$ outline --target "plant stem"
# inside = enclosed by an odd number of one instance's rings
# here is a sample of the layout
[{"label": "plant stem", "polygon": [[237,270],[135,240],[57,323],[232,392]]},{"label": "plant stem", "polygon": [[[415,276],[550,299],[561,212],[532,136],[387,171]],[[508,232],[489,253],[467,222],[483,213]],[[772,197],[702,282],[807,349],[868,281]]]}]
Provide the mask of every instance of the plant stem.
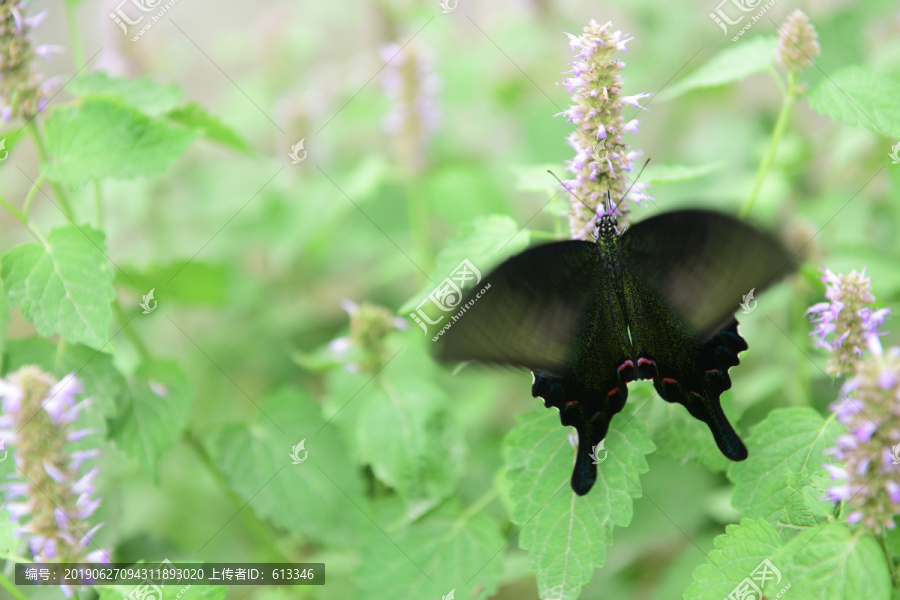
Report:
[{"label": "plant stem", "polygon": [[[46,150],[40,133],[36,125],[34,119],[25,125],[34,142],[37,152],[42,163],[48,162]],[[67,197],[59,186],[55,183],[51,181],[51,185],[58,200],[60,209],[69,220],[74,222],[74,217],[71,209],[69,205]]]},{"label": "plant stem", "polygon": [[427,202],[423,192],[421,179],[415,175],[409,174],[407,178],[407,207],[409,224],[421,269],[427,273],[432,267],[429,232],[429,222]]},{"label": "plant stem", "polygon": [[96,179],[93,180],[93,185],[95,204],[96,213],[97,229],[103,231],[103,226],[104,214],[103,210],[102,197],[100,191],[100,182]]},{"label": "plant stem", "polygon": [[212,476],[222,491],[240,512],[241,516],[247,526],[258,540],[265,546],[277,561],[286,563],[299,562],[286,556],[277,546],[270,530],[252,511],[247,509],[247,503],[235,492],[230,488],[224,475],[218,468],[197,437],[191,432],[186,432],[184,438],[187,443],[195,452],[207,470]]},{"label": "plant stem", "polygon": [[25,215],[13,206],[4,198],[0,196],[0,205],[4,208],[18,220],[24,225],[27,225],[27,219]]},{"label": "plant stem", "polygon": [[892,586],[897,589],[900,589],[900,576],[893,563],[892,554],[887,544],[884,530],[878,537],[882,549],[886,558],[891,576]]},{"label": "plant stem", "polygon": [[75,13],[76,2],[72,0],[64,0],[65,9],[68,27],[70,35],[72,52],[76,65],[76,71],[85,66],[85,57],[83,47]]},{"label": "plant stem", "polygon": [[42,184],[45,178],[46,177],[41,173],[30,188],[23,205],[22,214],[26,220],[23,223],[27,221],[31,203],[36,193]]},{"label": "plant stem", "polygon": [[22,594],[17,587],[10,582],[6,577],[0,574],[0,587],[5,589],[17,600],[28,600],[25,595]]},{"label": "plant stem", "polygon": [[130,320],[121,306],[118,299],[114,299],[111,305],[117,320],[120,324],[129,340],[133,345],[142,361],[146,361],[151,358],[151,354],[144,343],[130,325]]},{"label": "plant stem", "polygon": [[775,126],[772,135],[767,152],[759,167],[751,193],[745,201],[738,216],[742,219],[748,215],[760,191],[767,173],[774,161],[780,140],[786,128],[791,109],[796,99],[797,74],[793,72],[788,72],[788,88]]}]

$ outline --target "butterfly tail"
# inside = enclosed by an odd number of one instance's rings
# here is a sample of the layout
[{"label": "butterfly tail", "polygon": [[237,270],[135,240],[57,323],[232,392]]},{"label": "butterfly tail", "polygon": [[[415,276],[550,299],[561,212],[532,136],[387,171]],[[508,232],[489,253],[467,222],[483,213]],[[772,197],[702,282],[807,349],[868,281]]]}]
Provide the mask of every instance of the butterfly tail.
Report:
[{"label": "butterfly tail", "polygon": [[595,483],[597,476],[597,468],[591,455],[592,449],[591,441],[586,431],[582,429],[578,431],[578,445],[576,459],[571,481],[572,487],[576,494],[582,496],[587,494]]}]

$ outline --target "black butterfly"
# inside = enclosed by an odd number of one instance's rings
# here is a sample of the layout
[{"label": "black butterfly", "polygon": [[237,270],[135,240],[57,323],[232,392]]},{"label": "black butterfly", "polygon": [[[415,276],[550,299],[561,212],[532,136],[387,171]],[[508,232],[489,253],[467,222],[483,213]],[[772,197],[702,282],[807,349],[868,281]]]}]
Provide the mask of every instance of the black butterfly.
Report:
[{"label": "black butterfly", "polygon": [[745,294],[765,288],[792,269],[790,254],[771,236],[731,216],[703,210],[682,210],[662,214],[637,223],[620,235],[615,217],[607,214],[598,219],[596,242],[564,241],[533,247],[505,261],[486,276],[478,289],[490,288],[476,299],[471,291],[461,305],[477,300],[438,340],[437,358],[446,361],[477,361],[530,368],[534,376],[532,394],[560,411],[562,425],[576,427],[579,441],[572,480],[573,491],[584,496],[596,481],[596,467],[591,458],[592,449],[605,438],[611,418],[624,407],[629,381],[650,378],[662,399],[684,405],[692,416],[708,425],[721,452],[731,460],[746,460],[748,451],[721,410],[720,395],[731,386],[728,368],[739,364],[738,354],[748,348],[733,315]]}]

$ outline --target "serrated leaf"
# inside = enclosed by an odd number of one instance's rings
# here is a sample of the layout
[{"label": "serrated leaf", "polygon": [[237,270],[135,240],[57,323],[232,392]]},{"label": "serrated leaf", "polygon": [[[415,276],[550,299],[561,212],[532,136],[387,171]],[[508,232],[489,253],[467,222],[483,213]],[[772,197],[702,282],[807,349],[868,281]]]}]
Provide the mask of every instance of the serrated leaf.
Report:
[{"label": "serrated leaf", "polygon": [[[484,277],[488,270],[506,258],[521,251],[528,246],[530,235],[524,230],[510,217],[495,215],[478,218],[459,232],[437,255],[434,268],[430,276],[430,281],[415,295],[398,310],[398,314],[406,316],[417,308],[440,283],[450,276],[463,260],[469,260]],[[474,284],[474,280],[469,283]]]},{"label": "serrated leaf", "polygon": [[[349,458],[334,429],[325,425],[319,406],[313,403],[305,392],[285,387],[257,402],[262,411],[249,429],[245,424],[227,425],[210,438],[210,451],[217,466],[225,476],[230,487],[260,516],[283,528],[334,548],[349,544],[365,519],[360,507],[363,503],[361,482],[357,464]],[[302,461],[295,465],[291,451],[301,442],[305,448],[295,454]]]},{"label": "serrated leaf", "polygon": [[360,591],[367,600],[418,600],[424,598],[443,598],[453,591],[456,599],[485,599],[496,592],[503,565],[502,557],[495,554],[507,541],[501,536],[497,522],[482,513],[467,519],[457,520],[446,514],[427,517],[399,530],[388,533],[370,526],[362,552],[363,559],[356,577]]},{"label": "serrated leaf", "polygon": [[186,259],[181,259],[165,263],[151,263],[141,268],[130,266],[123,266],[123,270],[128,273],[130,277],[117,276],[116,281],[117,285],[129,288],[143,295],[154,289],[154,300],[165,303],[174,302],[186,305],[220,305],[226,300],[231,272],[230,268],[226,265]]},{"label": "serrated leaf", "polygon": [[[800,482],[809,483],[817,480],[812,477],[823,470],[821,465],[827,461],[823,451],[834,445],[840,427],[833,419],[826,420],[814,410],[809,408],[787,408],[773,411],[764,421],[753,428],[746,442],[750,458],[729,467],[728,476],[735,484],[732,500],[733,506],[749,517],[763,517],[773,524],[779,521],[787,522],[784,515],[786,498],[789,488],[804,486]],[[830,505],[824,501],[818,501],[808,507],[817,514],[827,513]]]},{"label": "serrated leaf", "polygon": [[[735,588],[754,573],[764,560],[769,560],[774,568],[783,573],[785,564],[779,565],[775,557],[782,547],[782,541],[777,531],[764,519],[753,519],[743,518],[738,525],[730,525],[726,527],[726,533],[716,538],[714,543],[715,547],[707,556],[707,562],[695,569],[693,575],[694,581],[684,594],[684,600],[721,600],[728,597]],[[784,578],[782,573],[778,578],[763,582],[762,590],[772,599],[780,589],[779,585]],[[753,580],[756,585],[759,581]]]},{"label": "serrated leaf", "polygon": [[131,78],[112,77],[102,72],[93,72],[77,76],[66,85],[66,90],[74,95],[82,97],[105,97],[131,106],[151,117],[166,113],[179,105],[182,97],[182,90],[176,85],[168,85],[155,83],[149,77]]},{"label": "serrated leaf", "polygon": [[889,600],[891,596],[890,574],[885,557],[877,542],[861,529],[852,532],[842,523],[835,522],[804,531],[789,541],[776,560],[787,562],[783,577],[791,585],[789,598],[800,600],[843,600],[849,598],[857,598],[869,600]]},{"label": "serrated leaf", "polygon": [[614,417],[605,442],[608,458],[599,465],[596,483],[586,496],[576,496],[570,485],[575,451],[568,439],[571,429],[559,425],[559,412],[542,409],[517,417],[517,424],[504,441],[506,476],[511,482],[511,496],[516,505],[511,519],[521,526],[520,546],[528,550],[532,569],[536,573],[539,593],[542,598],[574,599],[589,582],[594,570],[604,565],[607,546],[612,544],[614,526],[627,527],[633,515],[633,500],[641,495],[639,476],[649,470],[645,456],[656,448],[646,435],[644,422],[633,417],[634,409],[627,404],[624,410]]},{"label": "serrated leaf", "polygon": [[57,108],[51,112],[45,123],[46,142],[50,160],[41,170],[51,179],[69,187],[77,187],[91,180],[104,178],[127,179],[150,175],[165,170],[171,162],[180,156],[195,136],[197,132],[169,125],[165,120],[150,118],[134,108],[112,100],[95,98],[87,99],[78,106]]},{"label": "serrated leaf", "polygon": [[140,364],[135,372],[132,393],[127,397],[116,418],[110,424],[110,436],[120,448],[155,476],[159,460],[179,437],[188,420],[193,402],[193,389],[178,363],[163,361],[150,361]]},{"label": "serrated leaf", "polygon": [[104,416],[112,415],[119,399],[128,390],[125,379],[115,366],[112,355],[80,344],[66,344],[62,349],[46,338],[32,337],[9,341],[5,372],[13,372],[25,365],[34,364],[60,379],[71,373],[75,373],[83,388],[83,397],[92,397],[91,404],[99,407]]},{"label": "serrated leaf", "polygon": [[886,137],[895,138],[900,137],[900,105],[897,100],[900,96],[900,82],[870,69],[860,66],[849,66],[822,80],[809,94],[808,98],[811,107],[818,112],[831,117],[837,121],[864,128]]},{"label": "serrated leaf", "polygon": [[53,229],[47,237],[46,246],[35,243],[24,244],[10,250],[0,260],[0,273],[7,289],[7,299],[11,305],[21,307],[24,318],[33,322],[38,333],[43,336],[58,334],[69,341],[101,349],[109,340],[109,329],[112,316],[110,304],[114,297],[112,282],[113,275],[108,266],[103,233],[87,227],[67,226]]},{"label": "serrated leaf", "polygon": [[729,47],[719,53],[702,66],[660,93],[657,100],[670,100],[692,90],[718,86],[741,80],[769,68],[774,64],[777,41],[774,36],[759,36]]},{"label": "serrated leaf", "polygon": [[717,170],[721,169],[724,163],[719,162],[696,165],[664,164],[651,164],[647,166],[643,179],[649,183],[655,185],[688,181],[702,177]]},{"label": "serrated leaf", "polygon": [[[704,466],[711,471],[724,472],[732,463],[718,448],[707,425],[691,416],[683,407],[670,405],[665,407],[667,417],[654,431],[653,439],[661,454],[680,462],[693,461]],[[735,423],[740,415],[733,402],[726,402],[723,407],[730,422]]]},{"label": "serrated leaf", "polygon": [[448,410],[446,396],[440,389],[418,380],[414,380],[397,389],[380,389],[360,400],[364,402],[357,420],[358,449],[362,462],[369,464],[378,478],[397,492],[406,501],[408,518],[415,519],[452,493],[463,473],[465,450],[463,439]]},{"label": "serrated leaf", "polygon": [[252,153],[252,149],[243,137],[201,106],[195,103],[190,103],[182,107],[176,108],[166,115],[169,119],[195,131],[211,140],[245,153]]}]

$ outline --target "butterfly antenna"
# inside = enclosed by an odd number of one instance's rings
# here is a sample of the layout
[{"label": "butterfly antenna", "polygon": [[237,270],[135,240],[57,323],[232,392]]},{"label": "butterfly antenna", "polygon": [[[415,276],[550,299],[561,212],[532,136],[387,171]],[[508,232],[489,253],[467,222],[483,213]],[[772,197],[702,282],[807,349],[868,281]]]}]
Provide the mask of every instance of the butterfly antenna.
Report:
[{"label": "butterfly antenna", "polygon": [[547,172],[557,180],[559,184],[565,188],[568,191],[577,199],[589,210],[593,213],[596,213],[596,209],[587,204],[584,200],[567,185],[558,177],[550,170],[548,168]]},{"label": "butterfly antenna", "polygon": [[635,179],[619,200],[619,202],[615,204],[614,210],[617,210],[620,203],[626,198],[628,194],[635,185],[649,162],[651,158],[648,158],[645,162]]}]

